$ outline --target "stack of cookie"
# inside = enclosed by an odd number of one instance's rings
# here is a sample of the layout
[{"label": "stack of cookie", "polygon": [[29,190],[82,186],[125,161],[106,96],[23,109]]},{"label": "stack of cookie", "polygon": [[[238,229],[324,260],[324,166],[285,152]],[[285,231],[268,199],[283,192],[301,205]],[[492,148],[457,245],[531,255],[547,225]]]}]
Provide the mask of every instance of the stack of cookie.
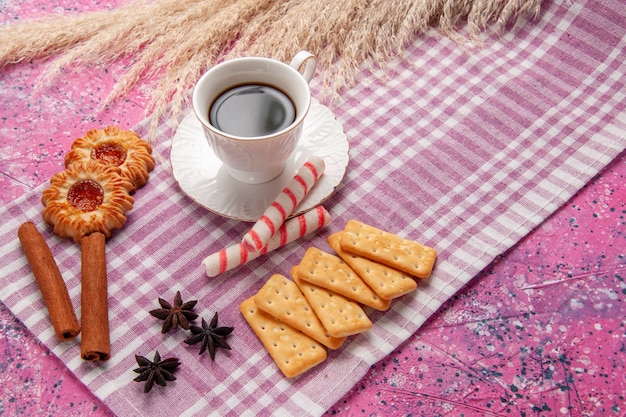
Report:
[{"label": "stack of cookie", "polygon": [[416,289],[417,285],[415,278],[429,278],[437,256],[436,250],[351,219],[343,230],[328,237],[328,241],[335,254],[329,253],[314,247],[309,248],[300,262],[290,270],[293,280],[278,274],[273,275],[256,294],[241,303],[240,310],[246,320],[286,377],[294,377],[324,361],[328,355],[325,348],[338,349],[347,337],[367,331],[373,325],[362,306],[366,306],[381,311],[388,310],[392,300]]},{"label": "stack of cookie", "polygon": [[85,136],[75,140],[65,158],[66,169],[54,175],[50,181],[50,187],[43,192],[41,201],[45,207],[43,213],[44,220],[54,228],[54,233],[63,238],[71,238],[77,242],[90,233],[99,232],[109,238],[112,230],[120,228],[126,223],[126,212],[133,208],[134,200],[131,194],[140,187],[146,184],[149,174],[154,168],[154,160],[151,154],[152,150],[149,144],[132,131],[126,131],[114,126],[103,129],[89,130]]}]

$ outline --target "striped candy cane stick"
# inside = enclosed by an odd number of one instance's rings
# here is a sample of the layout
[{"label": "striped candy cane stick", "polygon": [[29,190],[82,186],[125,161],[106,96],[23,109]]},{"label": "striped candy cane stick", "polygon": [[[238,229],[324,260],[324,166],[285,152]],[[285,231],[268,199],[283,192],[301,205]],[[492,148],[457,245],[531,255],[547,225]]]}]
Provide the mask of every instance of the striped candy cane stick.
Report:
[{"label": "striped candy cane stick", "polygon": [[325,168],[324,160],[320,157],[313,155],[305,163],[278,196],[270,205],[259,219],[243,238],[242,243],[245,249],[249,251],[257,251],[262,250],[298,204],[315,184],[322,174]]},{"label": "striped candy cane stick", "polygon": [[326,208],[319,206],[314,209],[306,213],[286,221],[263,249],[259,251],[249,251],[244,248],[242,243],[237,244],[210,255],[203,260],[207,276],[214,277],[233,268],[244,264],[266,253],[274,250],[322,228],[331,222],[332,219]]}]

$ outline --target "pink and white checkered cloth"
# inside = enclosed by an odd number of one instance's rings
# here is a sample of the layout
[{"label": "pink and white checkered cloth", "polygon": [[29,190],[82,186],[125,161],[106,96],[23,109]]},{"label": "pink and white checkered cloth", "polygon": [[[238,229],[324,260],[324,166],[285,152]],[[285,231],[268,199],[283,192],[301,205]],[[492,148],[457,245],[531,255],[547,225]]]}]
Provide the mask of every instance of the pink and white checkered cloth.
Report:
[{"label": "pink and white checkered cloth", "polygon": [[[442,304],[495,258],[513,245],[557,209],[626,147],[625,10],[619,0],[610,0],[602,4],[582,0],[568,6],[548,2],[540,20],[487,40],[485,48],[469,54],[447,39],[434,36],[419,40],[406,51],[406,58],[390,65],[385,73],[368,73],[332,107],[350,139],[351,157],[347,175],[338,191],[324,203],[335,220],[319,234],[305,238],[217,277],[208,279],[201,263],[205,256],[238,242],[251,225],[212,214],[182,194],[165,162],[158,165],[146,186],[138,191],[127,225],[107,243],[112,359],[101,366],[81,361],[78,341],[57,343],[42,300],[17,238],[17,227],[27,219],[35,222],[50,244],[77,309],[80,301],[80,254],[78,245],[55,237],[41,220],[40,188],[0,210],[0,299],[99,397],[121,416],[182,415],[320,415],[365,375],[367,369],[411,336]],[[374,323],[373,330],[352,338],[321,365],[292,381],[284,378],[238,312],[239,303],[258,289],[272,273],[288,274],[310,245],[328,249],[325,238],[354,218],[437,248],[440,254],[432,277],[411,294],[394,301],[389,312],[369,312]],[[233,351],[218,351],[215,363],[184,342],[185,332],[160,333],[161,324],[147,313],[157,307],[157,297],[171,300],[179,289],[184,300],[198,299],[196,311],[207,320],[218,310],[221,324],[236,327],[229,341]],[[173,383],[144,395],[141,384],[133,382],[134,354],[151,357],[157,349],[162,357],[177,356],[182,364]],[[163,126],[155,151],[167,158],[173,132]],[[136,130],[146,131],[144,122]]]}]

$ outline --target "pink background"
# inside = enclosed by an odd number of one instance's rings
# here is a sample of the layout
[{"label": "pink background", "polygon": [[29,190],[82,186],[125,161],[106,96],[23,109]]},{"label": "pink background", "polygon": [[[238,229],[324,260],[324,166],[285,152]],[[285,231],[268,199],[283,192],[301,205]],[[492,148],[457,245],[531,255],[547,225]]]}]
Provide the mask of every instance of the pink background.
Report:
[{"label": "pink background", "polygon": [[[519,415],[580,416],[626,415],[626,382],[623,371],[625,359],[626,229],[626,154],[622,154],[561,209],[506,254],[498,258],[458,294],[451,299],[411,339],[372,369],[328,414],[353,415]],[[72,141],[87,130],[113,124],[129,129],[143,118],[146,90],[136,88],[127,99],[101,111],[101,103],[122,69],[90,70],[68,75],[50,87],[37,91],[33,87],[44,66],[38,63],[25,63],[0,70],[0,197],[4,204],[36,187],[63,168],[63,157]],[[0,414],[37,416],[110,415],[110,411],[2,305],[0,309]],[[17,16],[36,16],[65,7],[58,1],[53,8],[30,1],[12,1],[1,4],[3,23]],[[116,2],[85,1],[81,1],[80,10],[116,6]],[[68,9],[76,7],[73,1],[64,2]]]}]

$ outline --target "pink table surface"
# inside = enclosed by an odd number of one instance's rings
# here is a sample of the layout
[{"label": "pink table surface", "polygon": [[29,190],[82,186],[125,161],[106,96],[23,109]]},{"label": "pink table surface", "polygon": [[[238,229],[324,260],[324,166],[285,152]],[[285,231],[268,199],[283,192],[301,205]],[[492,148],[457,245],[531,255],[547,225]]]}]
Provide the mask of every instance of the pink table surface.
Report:
[{"label": "pink table surface", "polygon": [[[626,379],[623,371],[626,360],[626,307],[623,300],[626,293],[626,154],[622,154],[563,207],[507,253],[499,257],[458,294],[448,301],[417,333],[384,360],[374,365],[362,380],[326,414],[330,415],[515,415],[585,416],[626,415]],[[99,106],[120,72],[119,68],[67,76],[40,94],[32,89],[43,65],[28,63],[1,70],[0,77],[0,184],[2,203],[7,203],[44,182],[63,167],[63,158],[71,142],[89,129],[113,123],[128,129],[144,118],[145,92],[133,91],[128,99],[101,111]],[[0,415],[57,416],[89,415],[104,416],[113,414],[54,355],[50,353],[4,305],[0,305]],[[34,16],[50,11],[44,4],[36,6],[26,1],[2,3],[3,22],[15,15]],[[81,1],[82,9],[103,7],[98,1]]]}]

